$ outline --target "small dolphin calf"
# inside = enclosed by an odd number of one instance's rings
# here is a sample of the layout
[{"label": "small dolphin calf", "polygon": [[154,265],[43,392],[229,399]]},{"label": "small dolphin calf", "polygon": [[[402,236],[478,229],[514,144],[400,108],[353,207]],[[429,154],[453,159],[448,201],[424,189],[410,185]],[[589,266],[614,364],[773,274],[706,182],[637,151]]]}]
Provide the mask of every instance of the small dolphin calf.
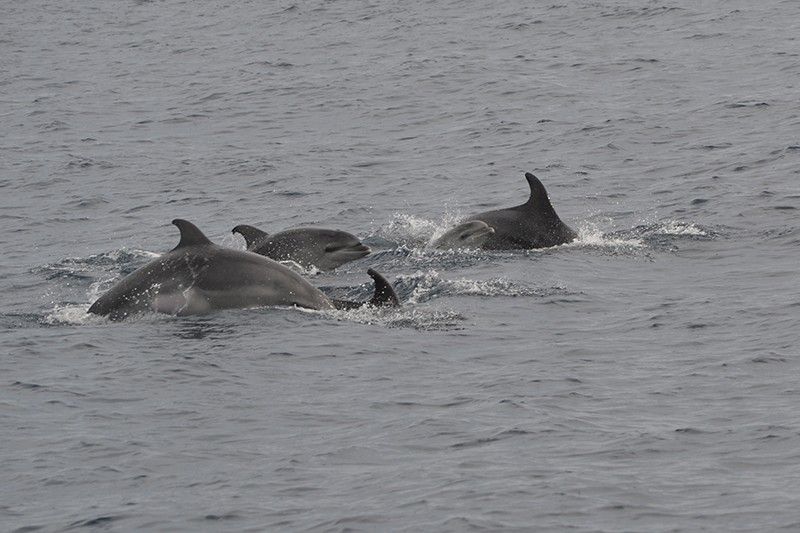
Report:
[{"label": "small dolphin calf", "polygon": [[445,249],[476,249],[481,247],[486,240],[494,233],[494,229],[484,222],[479,220],[471,220],[459,224],[448,231],[436,240],[433,244],[434,248]]},{"label": "small dolphin calf", "polygon": [[322,270],[332,270],[345,263],[359,259],[369,254],[371,249],[361,243],[358,238],[351,234],[343,231],[318,228],[299,228],[282,231],[271,235],[250,225],[237,225],[231,232],[241,234],[245,239],[248,250],[278,261],[291,260],[306,268],[313,266]]},{"label": "small dolphin calf", "polygon": [[378,273],[370,269],[368,273],[375,281],[375,294],[369,302],[355,302],[332,300],[298,274],[274,261],[254,253],[226,248],[213,243],[193,224],[185,220],[176,219],[171,222],[178,227],[181,234],[180,242],[173,250],[150,262],[128,275],[92,304],[88,312],[108,316],[113,319],[122,319],[132,314],[150,311],[179,315],[202,314],[217,309],[245,308],[267,306],[295,306],[319,310],[332,309],[349,309],[368,304],[376,306],[399,304],[391,285]]},{"label": "small dolphin calf", "polygon": [[482,242],[481,248],[491,250],[545,248],[573,241],[577,236],[576,232],[562,222],[554,210],[544,187],[537,177],[527,171],[525,175],[531,190],[528,202],[514,207],[481,213],[468,217],[466,221],[481,221],[494,229],[494,233],[490,235]]}]

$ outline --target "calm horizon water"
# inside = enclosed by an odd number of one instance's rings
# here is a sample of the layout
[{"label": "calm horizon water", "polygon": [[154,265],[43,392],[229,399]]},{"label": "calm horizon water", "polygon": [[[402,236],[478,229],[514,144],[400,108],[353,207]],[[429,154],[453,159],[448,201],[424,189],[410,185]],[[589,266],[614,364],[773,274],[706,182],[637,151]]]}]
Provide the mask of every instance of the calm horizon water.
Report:
[{"label": "calm horizon water", "polygon": [[[800,529],[800,293],[800,5],[788,0],[505,2],[259,2],[118,1],[49,3],[3,1],[0,22],[0,292],[0,477],[1,531],[792,531]],[[303,225],[342,229],[358,235],[375,253],[332,272],[302,271],[309,281],[336,298],[365,299],[371,294],[368,267],[392,280],[404,305],[398,309],[319,312],[285,309],[234,310],[193,317],[146,315],[118,323],[85,312],[111,284],[179,242],[172,218],[188,218],[218,244],[244,249],[232,227],[249,223],[270,232]],[[531,251],[435,251],[428,244],[461,217],[527,200],[526,170],[541,178],[560,217],[580,234],[573,244]]]}]

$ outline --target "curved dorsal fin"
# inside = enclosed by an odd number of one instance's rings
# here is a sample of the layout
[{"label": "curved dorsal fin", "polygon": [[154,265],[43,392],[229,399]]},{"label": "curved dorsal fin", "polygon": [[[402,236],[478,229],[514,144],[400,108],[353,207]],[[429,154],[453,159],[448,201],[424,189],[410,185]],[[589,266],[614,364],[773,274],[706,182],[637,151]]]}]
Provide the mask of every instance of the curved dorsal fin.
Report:
[{"label": "curved dorsal fin", "polygon": [[268,233],[249,225],[238,225],[232,229],[232,233],[240,233],[244,238],[248,248],[260,240],[268,236]]},{"label": "curved dorsal fin", "polygon": [[370,268],[367,272],[374,281],[375,286],[373,296],[370,300],[361,302],[351,301],[347,300],[331,299],[331,302],[337,310],[348,310],[357,309],[367,305],[375,307],[400,307],[400,302],[392,286],[381,274]]},{"label": "curved dorsal fin", "polygon": [[376,307],[380,307],[384,306],[389,307],[397,307],[400,305],[399,300],[391,284],[378,272],[370,268],[367,272],[369,276],[373,278],[375,285],[374,295],[369,302],[369,304]]},{"label": "curved dorsal fin", "polygon": [[530,187],[531,192],[529,200],[525,205],[537,208],[546,208],[553,209],[546,190],[542,183],[536,176],[529,172],[525,172],[525,177]]},{"label": "curved dorsal fin", "polygon": [[175,219],[171,222],[180,229],[180,241],[174,249],[178,249],[187,246],[205,244],[213,244],[202,232],[199,228],[190,222],[182,219]]}]

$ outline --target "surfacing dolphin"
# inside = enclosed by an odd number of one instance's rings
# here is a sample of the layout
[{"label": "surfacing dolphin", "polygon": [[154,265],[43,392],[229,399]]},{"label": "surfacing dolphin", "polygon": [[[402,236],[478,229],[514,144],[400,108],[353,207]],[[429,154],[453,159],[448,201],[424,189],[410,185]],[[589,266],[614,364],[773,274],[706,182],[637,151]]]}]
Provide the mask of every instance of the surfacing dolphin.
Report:
[{"label": "surfacing dolphin", "polygon": [[299,228],[282,231],[271,235],[255,227],[243,224],[233,228],[232,232],[241,234],[245,239],[248,250],[278,261],[291,260],[306,268],[313,266],[321,270],[332,270],[345,263],[359,259],[369,254],[371,249],[361,243],[357,237],[344,231],[318,228]]},{"label": "surfacing dolphin", "polygon": [[528,201],[523,204],[514,207],[481,213],[465,218],[466,221],[481,221],[494,229],[494,233],[488,236],[481,244],[481,248],[489,250],[522,249],[545,248],[573,241],[578,235],[560,219],[554,210],[544,187],[537,177],[527,171],[525,175],[531,191]]},{"label": "surfacing dolphin", "polygon": [[494,229],[484,222],[479,220],[469,220],[469,221],[458,224],[434,241],[433,247],[441,249],[479,249],[487,239],[494,233]]},{"label": "surfacing dolphin", "polygon": [[174,249],[136,270],[120,281],[91,305],[88,311],[93,314],[104,315],[116,320],[123,319],[132,314],[150,311],[179,315],[203,314],[213,310],[270,306],[295,306],[317,310],[336,309],[350,309],[364,305],[383,306],[398,306],[398,300],[391,285],[379,274],[371,269],[367,272],[375,281],[375,295],[367,302],[351,302],[331,299],[297,273],[273,260],[254,253],[226,248],[213,243],[193,224],[183,219],[176,219],[171,222],[180,229],[180,242]]}]

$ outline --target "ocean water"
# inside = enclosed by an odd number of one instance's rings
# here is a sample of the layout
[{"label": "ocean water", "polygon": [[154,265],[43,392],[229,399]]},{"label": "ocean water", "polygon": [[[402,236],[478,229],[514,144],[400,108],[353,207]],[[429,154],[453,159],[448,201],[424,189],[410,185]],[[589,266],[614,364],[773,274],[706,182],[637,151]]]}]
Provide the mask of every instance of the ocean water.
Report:
[{"label": "ocean water", "polygon": [[[193,2],[182,1],[32,2],[3,2],[0,20],[0,421],[0,528],[4,531],[474,531],[791,531],[800,529],[800,293],[800,6],[790,0],[503,2],[423,1]],[[305,271],[310,281],[336,297],[366,298],[371,290],[366,270],[372,266],[394,282],[403,308],[326,313],[284,309],[226,311],[197,317],[143,316],[117,324],[85,313],[92,301],[122,276],[178,243],[173,217],[190,219],[221,245],[244,248],[230,228],[244,222],[272,231],[308,224],[355,232],[375,253],[330,273]],[[541,178],[559,215],[581,235],[575,242],[542,251],[432,251],[427,244],[463,215],[518,204],[527,197],[526,170]]]}]

